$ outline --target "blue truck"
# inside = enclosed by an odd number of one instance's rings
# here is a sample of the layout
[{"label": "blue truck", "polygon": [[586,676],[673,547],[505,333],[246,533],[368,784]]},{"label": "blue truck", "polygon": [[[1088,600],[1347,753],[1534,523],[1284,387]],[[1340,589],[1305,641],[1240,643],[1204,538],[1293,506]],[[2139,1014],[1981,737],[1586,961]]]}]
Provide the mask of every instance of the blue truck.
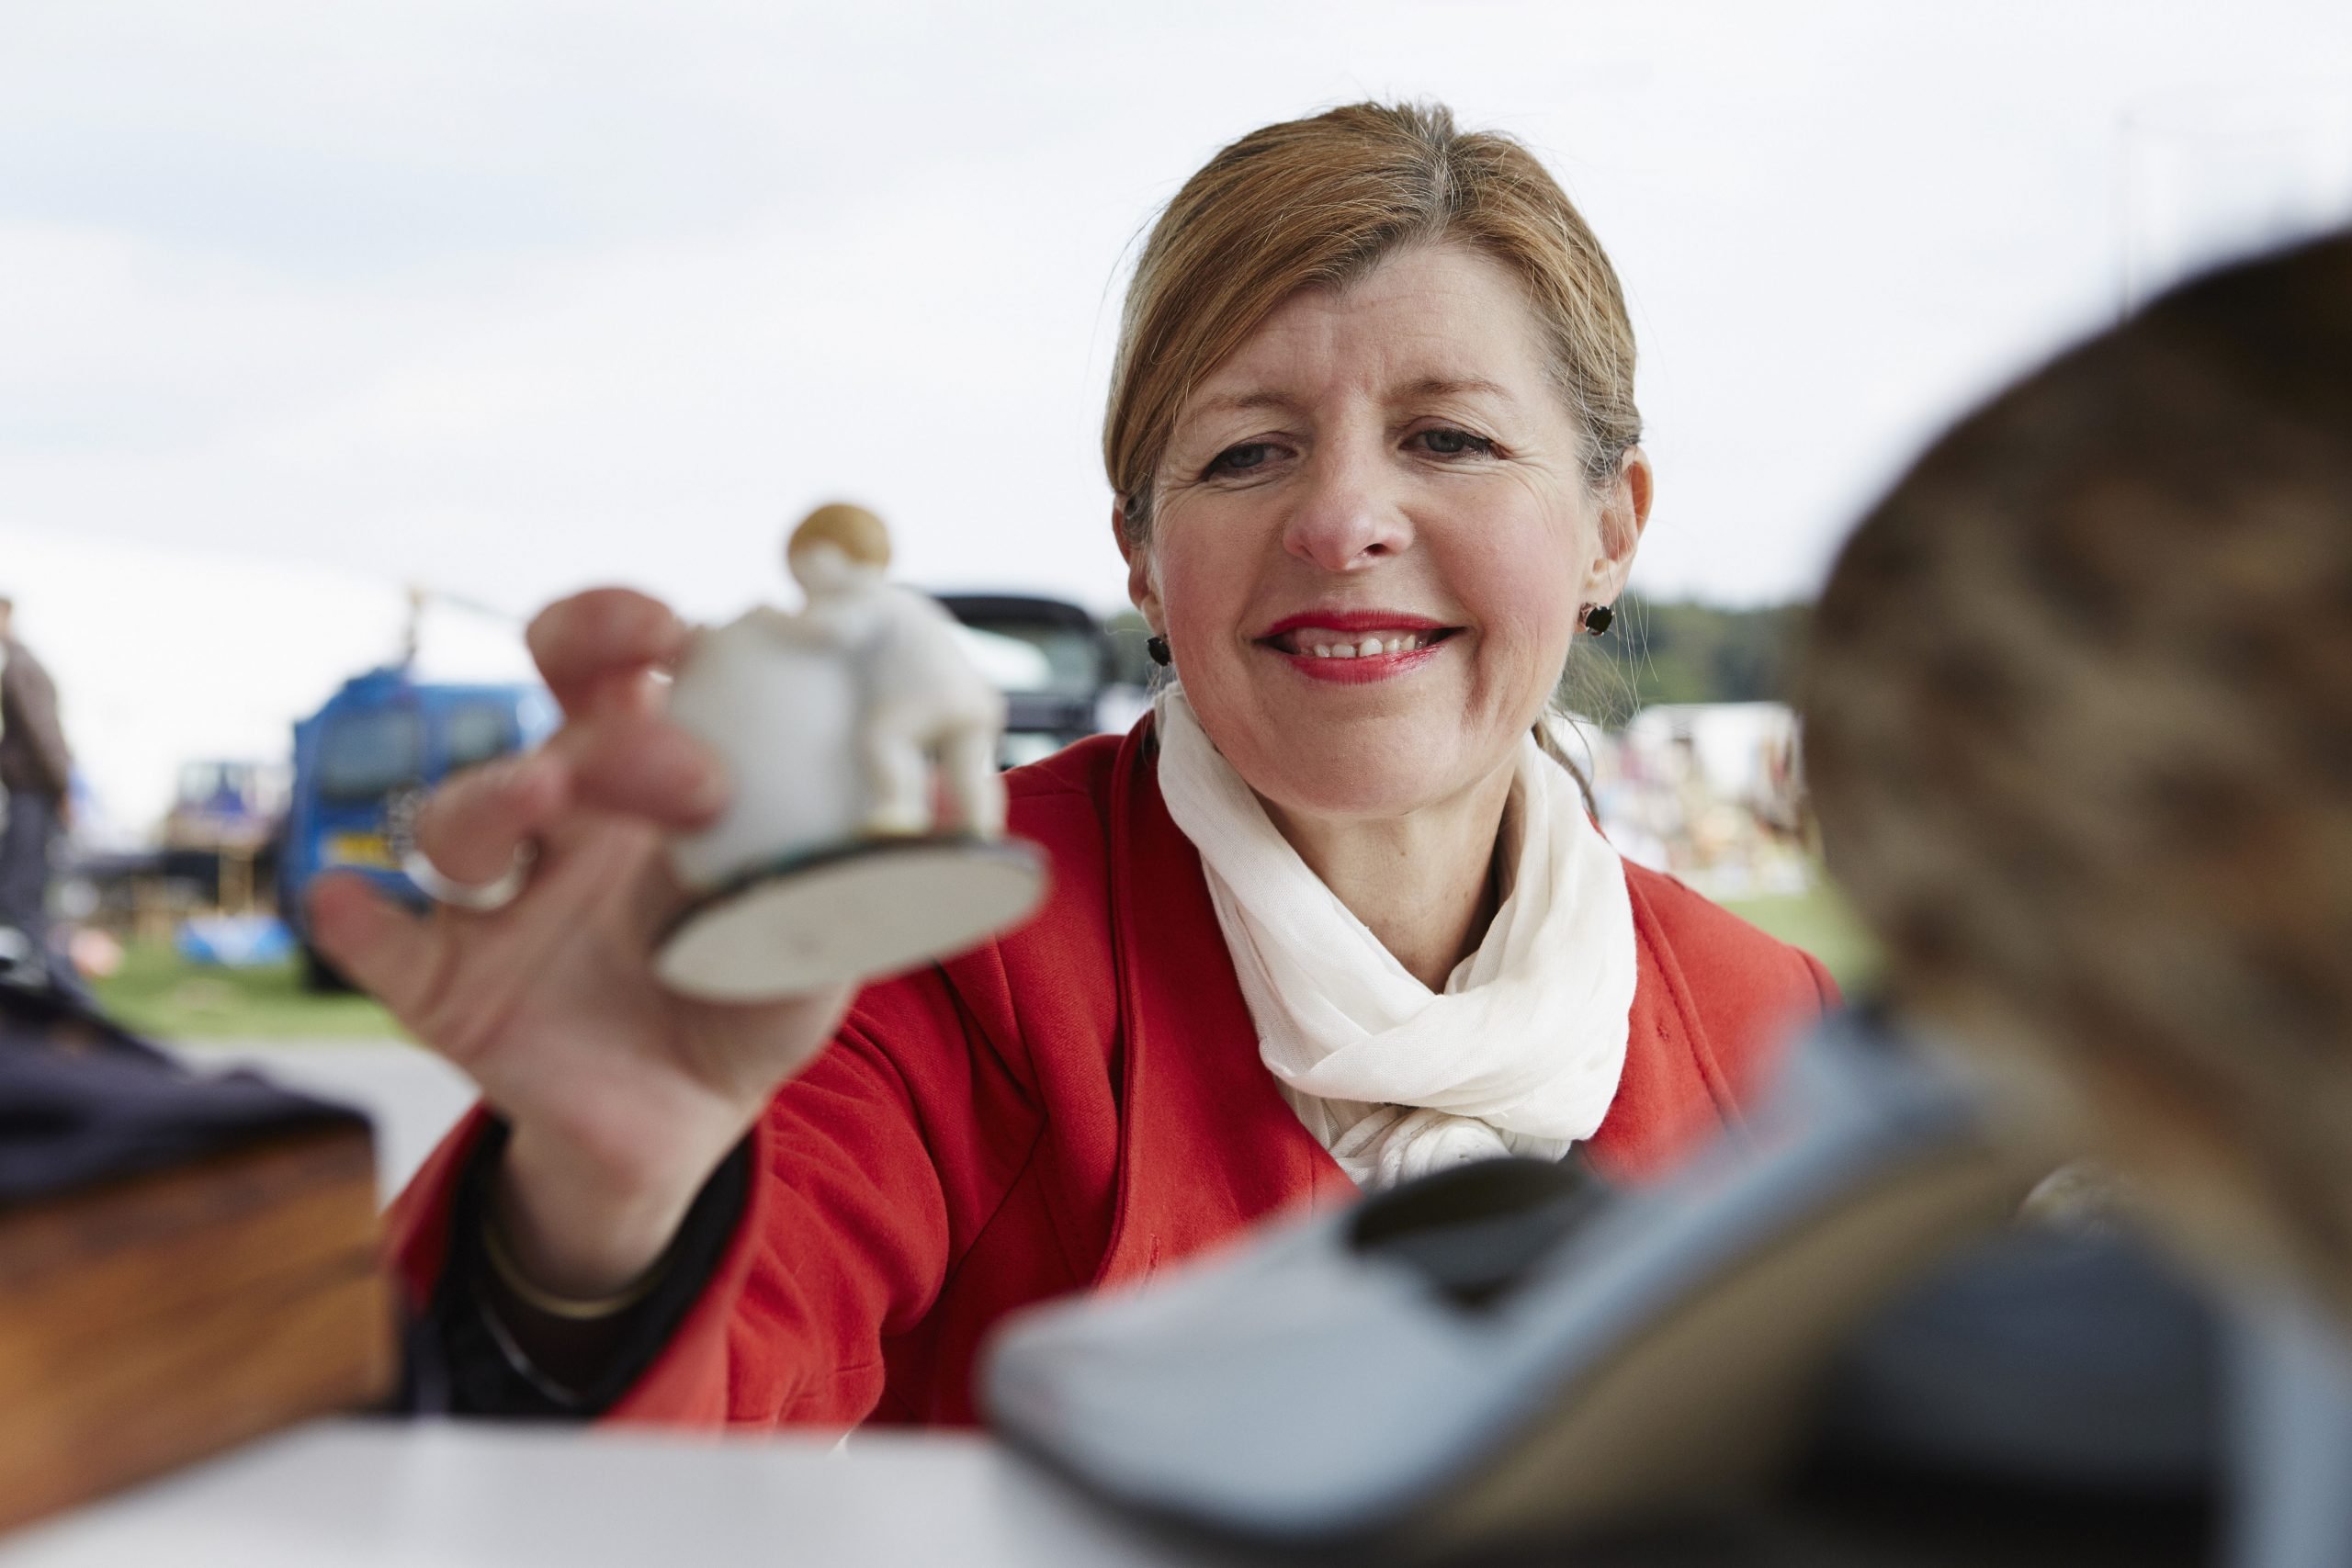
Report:
[{"label": "blue truck", "polygon": [[311,881],[327,870],[356,870],[395,897],[422,908],[425,897],[401,870],[416,812],[430,789],[453,773],[542,742],[555,728],[559,713],[550,694],[539,685],[419,683],[405,665],[391,665],[351,678],[313,715],[295,725],[293,775],[277,867],[278,908],[300,945],[305,983],[314,989],[340,988],[344,983],[308,939],[304,899]]}]

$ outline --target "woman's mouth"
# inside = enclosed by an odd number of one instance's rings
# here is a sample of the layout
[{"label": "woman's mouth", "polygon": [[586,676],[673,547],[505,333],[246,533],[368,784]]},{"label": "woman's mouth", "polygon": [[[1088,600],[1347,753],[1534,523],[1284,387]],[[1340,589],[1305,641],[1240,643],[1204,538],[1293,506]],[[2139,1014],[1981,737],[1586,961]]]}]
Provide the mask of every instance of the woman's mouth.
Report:
[{"label": "woman's mouth", "polygon": [[1351,615],[1320,618],[1299,616],[1283,623],[1258,640],[1261,646],[1283,656],[1302,674],[1316,680],[1351,683],[1380,680],[1401,674],[1429,661],[1462,628],[1441,626],[1417,617]]}]

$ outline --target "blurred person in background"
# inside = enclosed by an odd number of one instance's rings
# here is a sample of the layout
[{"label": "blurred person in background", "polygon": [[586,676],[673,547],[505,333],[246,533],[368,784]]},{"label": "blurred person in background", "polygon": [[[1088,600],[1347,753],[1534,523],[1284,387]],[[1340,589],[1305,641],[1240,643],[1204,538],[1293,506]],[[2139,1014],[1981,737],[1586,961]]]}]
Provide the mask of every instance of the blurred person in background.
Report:
[{"label": "blurred person in background", "polygon": [[50,964],[47,906],[52,867],[60,840],[72,824],[71,782],[72,759],[61,722],[56,685],[41,662],[13,633],[14,601],[0,596],[0,788],[6,791],[5,827],[0,827],[0,963],[26,964],[43,969]]},{"label": "blurred person in background", "polygon": [[[2012,1108],[2061,1147],[2087,1150],[2120,1179],[2121,1214],[2145,1217],[2199,1261],[2215,1297],[2270,1325],[2254,1367],[2283,1434],[2235,1478],[2240,1549],[2264,1562],[2343,1562],[2352,1546],[2352,236],[2338,235],[2194,281],[2010,389],[1944,435],[1856,532],[1838,560],[1815,616],[1803,698],[1808,770],[1830,867],[1883,946],[1899,1011],[1996,1067]],[[2164,1409],[2168,1387],[2191,1401],[2199,1370],[2137,1330],[2129,1270],[2066,1270],[1973,1282],[1954,1317],[2043,1359],[2004,1386],[2011,1391],[2075,1387],[2081,1366],[2145,1364],[2115,1382],[2117,1408]],[[2010,1414],[2019,1452],[2053,1429],[2095,1430],[2099,1409],[2040,1407],[2029,1393]],[[1951,1401],[1950,1430],[1985,1430],[1994,1418],[1984,1379]],[[2110,1455],[2147,1448],[2144,1431],[2109,1424]],[[1904,1384],[1917,1409],[1934,1370]]]},{"label": "blurred person in background", "polygon": [[481,1087],[485,1104],[423,1169],[391,1222],[414,1307],[418,1404],[467,1411],[742,1423],[971,1420],[974,1348],[1001,1314],[1047,1296],[1140,1277],[1275,1213],[1505,1152],[1557,1159],[1577,1148],[1614,1175],[1657,1171],[1738,1117],[1782,1033],[1834,995],[1826,971],[1665,877],[1624,863],[1594,827],[1547,708],[1578,634],[1606,626],[1651,505],[1623,296],[1599,243],[1541,164],[1506,137],[1460,131],[1443,108],[1363,104],[1255,131],[1214,156],[1157,220],[1128,293],[1104,432],[1114,538],[1170,684],[1130,735],[1091,739],[1010,775],[1011,827],[1049,852],[1053,895],[1034,923],[965,957],[865,988],[760,1008],[689,1003],[658,987],[648,952],[680,896],[659,854],[664,834],[707,821],[728,793],[709,758],[660,716],[658,671],[691,633],[664,605],[617,589],[582,594],[545,611],[529,640],[569,722],[546,750],[453,781],[423,813],[418,842],[448,878],[490,885],[536,849],[525,891],[498,910],[409,916],[353,878],[322,880],[311,906],[321,947]]}]

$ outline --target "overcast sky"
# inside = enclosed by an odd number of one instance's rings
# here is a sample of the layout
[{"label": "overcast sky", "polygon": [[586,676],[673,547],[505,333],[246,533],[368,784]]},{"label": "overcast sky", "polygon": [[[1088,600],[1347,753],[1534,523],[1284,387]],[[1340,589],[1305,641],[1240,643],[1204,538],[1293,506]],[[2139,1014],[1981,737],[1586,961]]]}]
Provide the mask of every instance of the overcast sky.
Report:
[{"label": "overcast sky", "polygon": [[1184,6],[794,4],[689,0],[621,7],[565,1],[14,0],[0,26],[0,537],[42,536],[420,581],[516,612],[588,581],[633,581],[707,615],[782,589],[774,552],[785,522],[820,498],[862,498],[892,520],[910,577],[931,585],[1020,584],[1112,605],[1122,592],[1095,436],[1125,257],[1158,205],[1219,144],[1260,123],[1369,95],[1433,96],[1535,146],[1611,250],[1634,304],[1659,499],[1636,585],[1742,603],[1807,592],[1856,510],[1963,401],[2118,309],[2125,113],[2154,94],[2232,86],[2352,98],[2352,5],[2312,3],[1450,0]]},{"label": "overcast sky", "polygon": [[592,579],[639,581],[707,613],[739,603],[770,574],[779,525],[819,497],[865,497],[900,529],[910,574],[936,583],[1027,582],[1107,604],[1121,592],[1094,439],[1124,255],[1158,203],[1216,145],[1258,123],[1365,95],[1432,95],[1541,150],[1611,247],[1634,299],[1660,498],[1640,578],[1652,590],[1748,601],[1807,589],[1857,505],[1957,403],[2117,304],[2119,119],[2135,100],[2188,85],[2331,80],[2352,97],[2352,6],[2337,4],[1563,3],[898,6],[465,0],[322,6],[310,0],[17,0],[0,36],[0,521],[119,540],[165,540],[421,579],[516,609]]}]

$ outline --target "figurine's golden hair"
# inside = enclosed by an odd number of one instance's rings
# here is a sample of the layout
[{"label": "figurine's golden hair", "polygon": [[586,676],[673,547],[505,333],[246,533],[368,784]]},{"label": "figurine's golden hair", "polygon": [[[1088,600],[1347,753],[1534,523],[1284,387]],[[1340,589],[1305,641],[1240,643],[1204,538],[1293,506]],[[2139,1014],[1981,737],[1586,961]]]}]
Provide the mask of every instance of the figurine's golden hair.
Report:
[{"label": "figurine's golden hair", "polygon": [[814,510],[796,527],[787,543],[786,558],[806,547],[820,544],[832,544],[852,559],[875,568],[886,568],[891,558],[891,544],[886,525],[873,512],[848,503],[830,503]]},{"label": "figurine's golden hair", "polygon": [[1464,243],[1518,276],[1544,333],[1555,378],[1585,434],[1584,468],[1595,485],[1611,481],[1641,432],[1634,397],[1634,342],[1620,285],[1598,241],[1542,164],[1521,144],[1499,133],[1459,131],[1443,106],[1363,103],[1259,129],[1223,149],[1186,182],[1153,226],[1126,296],[1103,428],[1104,463],[1131,542],[1142,542],[1150,528],[1157,471],[1185,399],[1288,296],[1307,286],[1345,287],[1401,249],[1442,241]]},{"label": "figurine's golden hair", "polygon": [[1884,945],[1899,999],[2034,1075],[2041,1102],[2137,1170],[2194,1229],[2290,1260],[2352,1320],[2352,238],[2339,237],[2196,281],[2015,386],[1945,435],[1863,523],[1838,559],[1815,614],[1804,695],[1808,770],[1831,866]]}]

